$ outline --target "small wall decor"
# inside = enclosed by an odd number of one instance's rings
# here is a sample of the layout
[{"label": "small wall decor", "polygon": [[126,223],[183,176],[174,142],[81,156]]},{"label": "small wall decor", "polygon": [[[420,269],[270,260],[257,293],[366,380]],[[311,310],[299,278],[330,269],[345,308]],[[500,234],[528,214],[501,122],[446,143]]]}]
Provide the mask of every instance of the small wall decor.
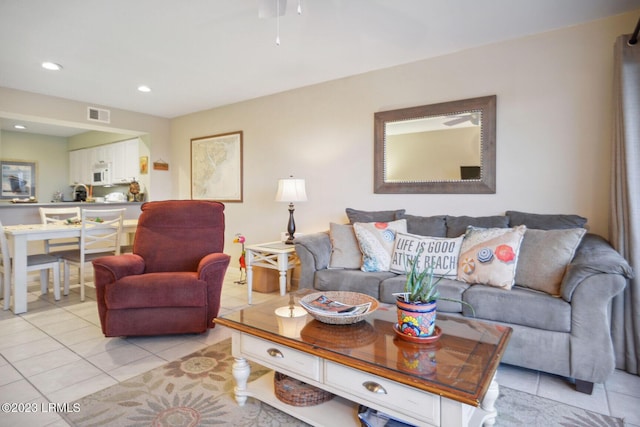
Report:
[{"label": "small wall decor", "polygon": [[7,199],[31,197],[36,197],[36,163],[32,162],[5,160],[0,160],[1,178],[1,188],[0,199]]},{"label": "small wall decor", "polygon": [[141,156],[139,159],[139,167],[140,167],[139,171],[141,175],[145,175],[148,174],[148,170],[149,162],[148,156]]},{"label": "small wall decor", "polygon": [[158,161],[153,162],[153,169],[155,170],[159,170],[168,171],[169,169],[169,164],[163,160],[162,159],[156,160]]},{"label": "small wall decor", "polygon": [[223,202],[243,202],[242,131],[228,133],[191,139],[191,198],[195,200],[215,200]]}]

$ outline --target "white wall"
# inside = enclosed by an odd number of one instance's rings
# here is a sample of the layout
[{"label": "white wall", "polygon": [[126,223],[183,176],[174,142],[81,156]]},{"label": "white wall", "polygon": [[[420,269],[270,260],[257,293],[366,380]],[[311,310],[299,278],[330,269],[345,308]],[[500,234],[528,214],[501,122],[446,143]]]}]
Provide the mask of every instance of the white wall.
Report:
[{"label": "white wall", "polygon": [[[330,221],[345,222],[344,208],[371,209],[405,208],[412,214],[493,215],[510,209],[541,213],[574,213],[588,217],[591,231],[607,236],[610,166],[613,47],[616,36],[633,31],[638,16],[636,12],[590,23],[343,79],[184,116],[171,120],[172,160],[178,167],[174,175],[174,197],[188,198],[190,193],[190,138],[240,130],[244,131],[244,203],[227,203],[227,251],[235,256],[240,251],[229,243],[236,232],[244,233],[251,244],[276,239],[286,227],[287,214],[286,205],[274,202],[277,180],[290,174],[306,179],[309,201],[295,206],[298,232],[310,232],[327,229]],[[495,195],[379,195],[373,193],[373,116],[374,112],[488,95],[497,94],[497,190]]]}]

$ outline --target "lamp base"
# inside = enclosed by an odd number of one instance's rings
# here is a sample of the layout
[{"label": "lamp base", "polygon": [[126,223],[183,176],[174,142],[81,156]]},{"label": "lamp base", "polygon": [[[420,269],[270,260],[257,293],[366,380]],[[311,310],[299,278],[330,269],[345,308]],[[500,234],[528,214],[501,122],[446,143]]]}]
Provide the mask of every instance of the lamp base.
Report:
[{"label": "lamp base", "polygon": [[293,214],[294,212],[294,207],[293,203],[290,203],[288,208],[289,212],[289,219],[287,228],[288,236],[287,241],[286,239],[285,244],[289,244],[290,245],[294,244],[295,223]]}]

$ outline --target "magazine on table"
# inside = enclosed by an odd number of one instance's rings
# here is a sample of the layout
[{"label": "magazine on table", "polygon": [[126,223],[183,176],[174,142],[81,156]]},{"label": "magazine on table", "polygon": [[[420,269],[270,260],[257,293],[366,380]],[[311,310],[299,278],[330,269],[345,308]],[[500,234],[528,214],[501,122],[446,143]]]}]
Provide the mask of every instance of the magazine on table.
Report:
[{"label": "magazine on table", "polygon": [[371,306],[370,302],[354,305],[350,305],[329,299],[326,295],[322,295],[317,298],[309,302],[300,301],[300,304],[306,309],[325,315],[337,315],[335,316],[348,315],[363,314],[367,312]]}]

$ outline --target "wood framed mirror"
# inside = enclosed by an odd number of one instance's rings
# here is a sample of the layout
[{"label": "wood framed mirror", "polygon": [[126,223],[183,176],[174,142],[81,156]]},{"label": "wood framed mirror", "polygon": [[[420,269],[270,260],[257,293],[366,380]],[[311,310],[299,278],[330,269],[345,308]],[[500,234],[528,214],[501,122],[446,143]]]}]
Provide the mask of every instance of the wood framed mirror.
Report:
[{"label": "wood framed mirror", "polygon": [[467,194],[496,192],[496,95],[374,113],[374,193],[443,193]]}]

